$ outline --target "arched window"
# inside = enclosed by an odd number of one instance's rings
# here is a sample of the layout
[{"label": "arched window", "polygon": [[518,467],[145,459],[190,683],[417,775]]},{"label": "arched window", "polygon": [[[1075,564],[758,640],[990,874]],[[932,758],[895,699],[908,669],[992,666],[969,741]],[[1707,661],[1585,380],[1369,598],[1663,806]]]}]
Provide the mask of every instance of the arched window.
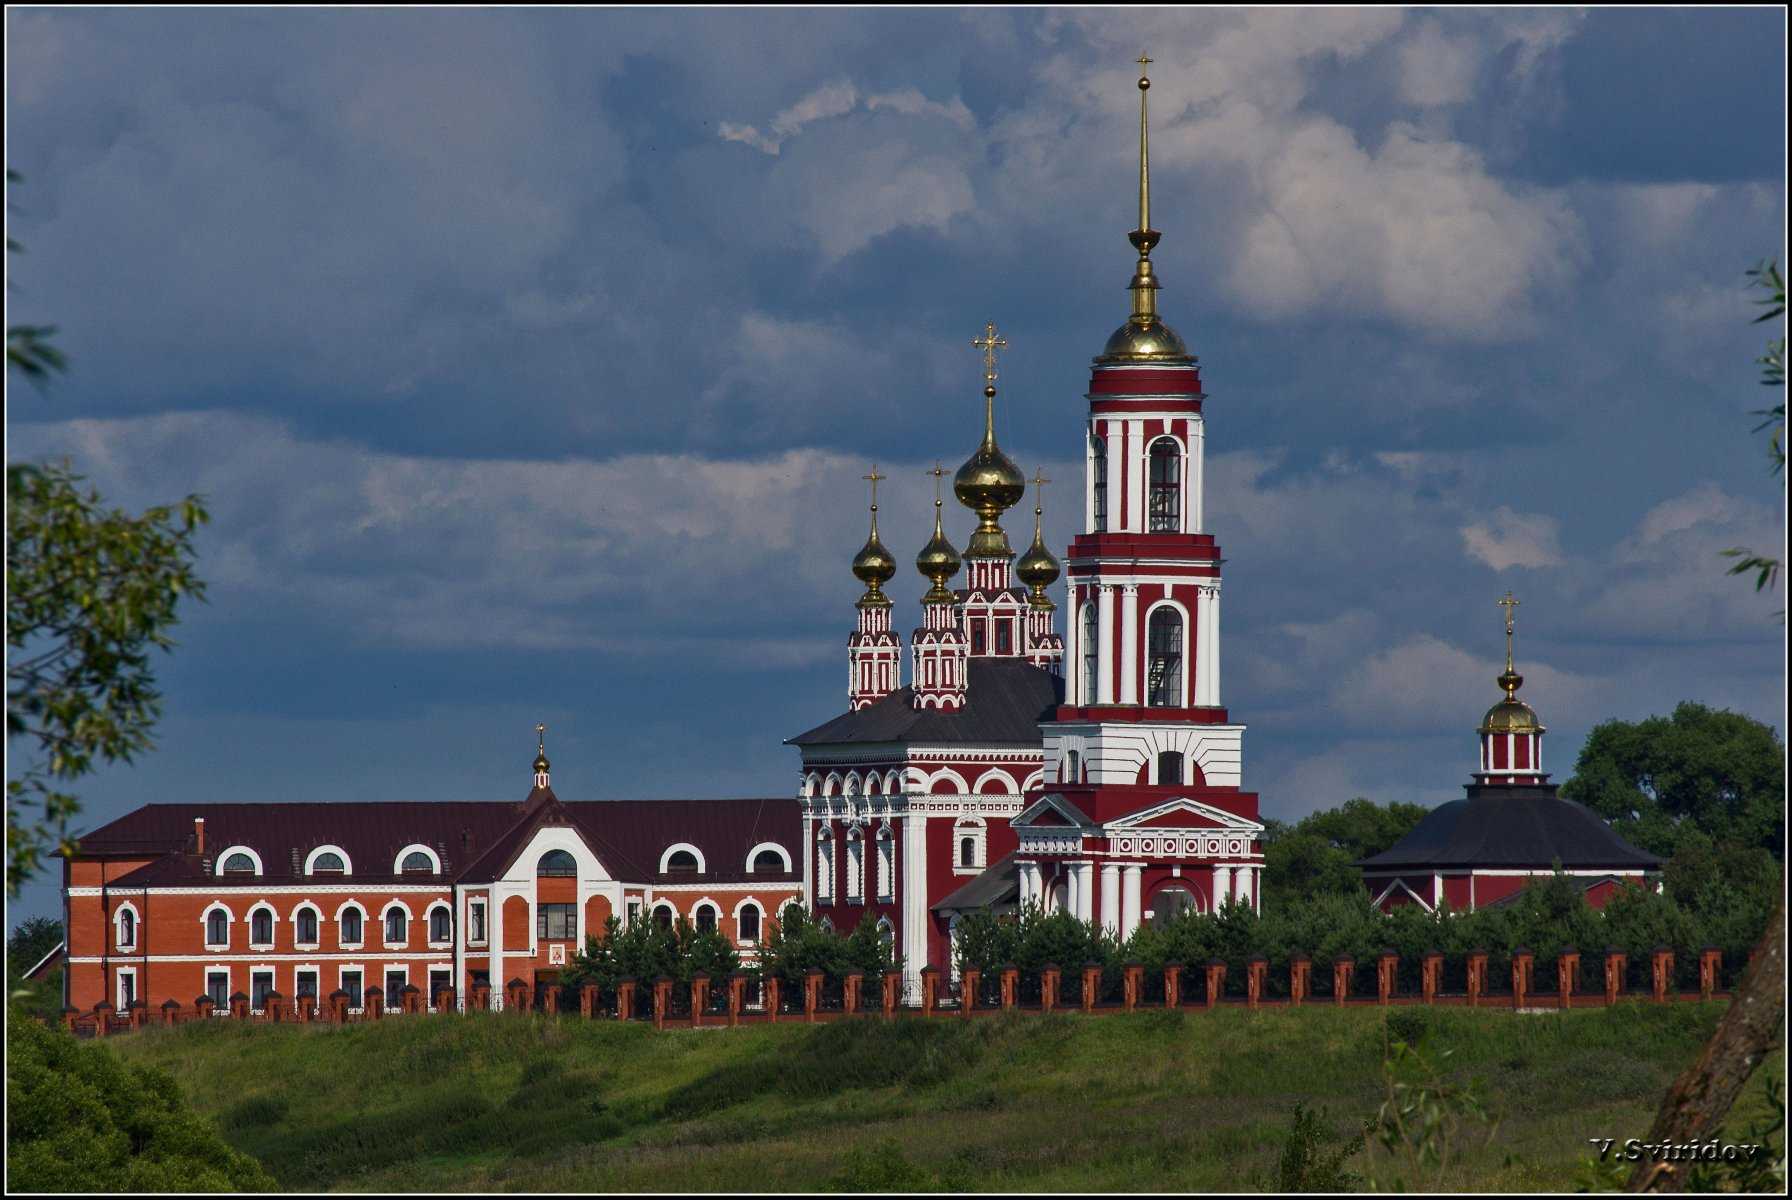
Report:
[{"label": "arched window", "polygon": [[318,915],[315,909],[307,907],[300,909],[296,916],[296,942],[303,944],[316,944],[319,938]]},{"label": "arched window", "polygon": [[539,877],[575,877],[577,873],[577,862],[573,855],[566,850],[556,849],[545,853],[538,863],[537,873]]},{"label": "arched window", "polygon": [[760,907],[755,903],[749,902],[740,909],[737,915],[738,940],[742,942],[757,942],[761,937],[762,914]]},{"label": "arched window", "polygon": [[1160,786],[1171,786],[1183,784],[1183,755],[1177,751],[1161,751],[1157,757],[1157,781]]},{"label": "arched window", "polygon": [[847,836],[846,894],[849,900],[862,900],[864,889],[864,850],[862,834],[854,828]]},{"label": "arched window", "polygon": [[402,860],[400,869],[403,874],[420,873],[433,873],[434,865],[430,855],[420,850],[407,853]]},{"label": "arched window", "polygon": [[1149,493],[1148,502],[1149,532],[1179,532],[1181,527],[1181,449],[1173,439],[1161,438],[1152,444],[1149,454]]},{"label": "arched window", "polygon": [[127,908],[119,912],[118,919],[117,944],[121,947],[134,947],[136,939],[136,921],[134,912]]},{"label": "arched window", "polygon": [[749,869],[751,874],[780,874],[786,871],[784,858],[774,849],[767,848],[761,850],[755,855]]},{"label": "arched window", "polygon": [[719,912],[714,905],[705,903],[698,906],[695,911],[696,927],[700,932],[714,932],[717,927]]},{"label": "arched window", "polygon": [[1150,616],[1148,638],[1147,704],[1151,706],[1181,706],[1182,652],[1183,637],[1181,615],[1174,609],[1166,605],[1154,610]]},{"label": "arched window", "polygon": [[833,838],[830,830],[823,829],[817,838],[815,871],[816,889],[817,896],[824,899],[832,896],[833,886]]},{"label": "arched window", "polygon": [[206,915],[206,941],[208,946],[221,946],[229,944],[229,915],[221,909],[215,909]]},{"label": "arched window", "polygon": [[393,907],[384,914],[384,938],[387,944],[403,944],[407,939],[407,923],[405,911]]},{"label": "arched window", "polygon": [[219,868],[220,874],[255,874],[255,866],[253,858],[248,854],[241,852],[229,854],[222,862]]},{"label": "arched window", "polygon": [[1179,885],[1170,885],[1153,895],[1151,923],[1155,926],[1164,925],[1184,914],[1198,912],[1199,908],[1196,898],[1188,889]]},{"label": "arched window", "polygon": [[695,854],[687,850],[679,850],[671,853],[667,858],[665,870],[669,873],[681,872],[696,873],[699,869],[699,862]]},{"label": "arched window", "polygon": [[894,837],[890,829],[886,826],[879,831],[876,843],[877,865],[877,894],[880,900],[888,900],[893,898],[894,866]]},{"label": "arched window", "polygon": [[258,908],[251,915],[251,943],[258,945],[267,945],[273,942],[273,928],[274,914],[269,908]]},{"label": "arched window", "polygon": [[876,926],[876,932],[887,953],[894,949],[895,933],[893,924],[886,915],[878,919]]},{"label": "arched window", "polygon": [[967,836],[960,839],[960,858],[959,865],[963,867],[974,867],[976,863],[976,843],[974,837]]},{"label": "arched window", "polygon": [[1075,750],[1069,750],[1066,756],[1066,782],[1076,783],[1080,781],[1080,752]]},{"label": "arched window", "polygon": [[1108,480],[1106,441],[1098,436],[1091,439],[1092,520],[1093,532],[1105,532],[1107,528],[1107,502]]},{"label": "arched window", "polygon": [[451,914],[448,908],[437,906],[430,914],[430,940],[434,942],[443,942],[451,940],[452,935],[451,924]]},{"label": "arched window", "polygon": [[1082,689],[1081,702],[1084,706],[1097,704],[1099,695],[1097,681],[1098,677],[1099,649],[1097,627],[1097,608],[1092,600],[1084,604],[1082,610],[1080,642],[1083,662]]},{"label": "arched window", "polygon": [[653,912],[653,919],[656,926],[663,931],[668,931],[672,929],[674,922],[674,911],[670,905],[663,904],[656,907]]},{"label": "arched window", "polygon": [[363,917],[359,908],[349,908],[340,914],[340,941],[345,944],[359,944],[363,939]]},{"label": "arched window", "polygon": [[332,851],[325,851],[320,853],[312,860],[311,869],[312,873],[344,873],[346,869],[345,861],[340,855]]}]

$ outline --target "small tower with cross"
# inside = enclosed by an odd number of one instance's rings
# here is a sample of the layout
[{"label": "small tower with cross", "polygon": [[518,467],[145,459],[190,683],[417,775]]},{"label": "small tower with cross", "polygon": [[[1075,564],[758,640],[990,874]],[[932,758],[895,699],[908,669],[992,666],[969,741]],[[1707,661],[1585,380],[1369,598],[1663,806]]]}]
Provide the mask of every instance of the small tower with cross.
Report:
[{"label": "small tower with cross", "polygon": [[1050,482],[1041,469],[1037,469],[1031,482],[1035,489],[1035,533],[1033,541],[1015,564],[1016,577],[1029,588],[1025,652],[1028,663],[1061,676],[1063,664],[1063,640],[1052,628],[1056,606],[1045,590],[1061,576],[1061,567],[1044,542],[1042,528],[1043,504],[1043,487]]},{"label": "small tower with cross", "polygon": [[1541,770],[1542,737],[1546,731],[1534,709],[1516,695],[1524,680],[1514,666],[1515,609],[1522,603],[1509,592],[1495,603],[1505,610],[1506,657],[1504,671],[1495,680],[1506,695],[1486,712],[1479,727],[1480,763],[1474,778],[1482,785],[1537,786],[1546,783],[1549,776]]},{"label": "small tower with cross", "polygon": [[960,592],[961,620],[970,657],[1020,658],[1025,654],[1028,604],[1025,592],[1013,583],[1013,550],[999,520],[1002,513],[1024,498],[1028,480],[997,443],[994,428],[998,352],[1009,344],[990,321],[981,337],[974,338],[970,345],[983,353],[985,428],[982,444],[955,474],[953,488],[957,500],[980,518],[965,551],[966,584]]},{"label": "small tower with cross", "polygon": [[892,602],[882,589],[896,574],[896,560],[883,544],[878,531],[877,485],[886,478],[874,464],[869,474],[862,477],[870,485],[870,531],[866,542],[852,560],[852,572],[867,589],[857,602],[857,621],[855,631],[849,638],[849,710],[856,711],[879,701],[899,687],[901,644],[891,625]]},{"label": "small tower with cross", "polygon": [[937,463],[930,472],[935,484],[935,523],[932,536],[915,559],[918,572],[932,585],[922,597],[923,621],[912,637],[914,707],[956,711],[964,706],[968,680],[966,639],[960,623],[958,597],[946,584],[961,570],[963,559],[945,534],[943,524],[941,484],[945,471]]}]

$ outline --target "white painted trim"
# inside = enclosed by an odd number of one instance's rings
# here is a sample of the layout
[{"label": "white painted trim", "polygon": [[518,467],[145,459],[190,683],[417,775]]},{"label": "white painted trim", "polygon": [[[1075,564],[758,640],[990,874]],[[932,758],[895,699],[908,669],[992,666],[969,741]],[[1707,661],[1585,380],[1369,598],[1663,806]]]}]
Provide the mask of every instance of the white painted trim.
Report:
[{"label": "white painted trim", "polygon": [[[455,942],[454,909],[446,900],[439,899],[431,902],[421,915],[424,926],[424,938],[427,944],[433,947],[448,948]],[[438,909],[447,912],[449,917],[449,938],[438,939],[433,936],[433,915]]]},{"label": "white painted trim", "polygon": [[[112,915],[113,934],[112,939],[113,948],[121,952],[134,952],[142,939],[142,919],[135,906],[127,900],[117,906]],[[132,937],[129,943],[123,941],[121,934],[122,917],[128,912],[132,919]]]},{"label": "white painted trim", "polygon": [[[251,949],[271,949],[275,943],[279,921],[278,913],[274,906],[264,899],[253,904],[245,914],[243,922],[248,931],[249,945]],[[259,942],[254,936],[254,916],[263,909],[269,914],[269,939]]]},{"label": "white painted trim", "polygon": [[[230,931],[235,922],[234,915],[228,906],[221,901],[214,900],[201,912],[199,920],[201,925],[203,944],[208,948],[228,949],[230,944]],[[225,924],[226,936],[224,942],[215,942],[211,939],[209,931],[209,918],[214,911],[222,911],[225,915]]]},{"label": "white painted trim", "polygon": [[[747,896],[738,901],[733,910],[732,915],[736,929],[734,940],[738,945],[757,945],[763,940],[765,932],[765,924],[767,917],[765,907],[754,896]],[[742,915],[748,907],[756,909],[759,915],[759,929],[758,936],[750,939],[742,937],[740,933]]]},{"label": "white painted trim", "polygon": [[[321,944],[321,933],[324,922],[324,914],[318,905],[306,898],[295,905],[289,917],[289,921],[293,928],[294,946],[301,949],[308,947],[314,948]],[[317,937],[310,940],[301,940],[299,933],[299,915],[308,910],[314,914]]]},{"label": "white painted trim", "polygon": [[1150,621],[1159,608],[1172,608],[1178,613],[1180,621],[1180,664],[1177,703],[1169,706],[1150,705],[1145,694],[1146,680],[1142,680],[1138,704],[1148,708],[1165,708],[1188,707],[1191,702],[1191,667],[1196,659],[1191,647],[1195,627],[1187,608],[1181,601],[1171,598],[1161,598],[1151,603],[1144,612],[1141,627],[1143,642],[1135,648],[1140,654],[1148,673],[1150,654]]},{"label": "white painted trim", "polygon": [[432,848],[422,843],[414,843],[404,847],[394,856],[392,875],[403,876],[402,863],[410,854],[419,852],[424,854],[430,859],[432,875],[440,875],[442,871],[440,858]]},{"label": "white painted trim", "polygon": [[701,850],[693,844],[686,842],[678,842],[667,847],[660,857],[658,870],[660,874],[669,873],[670,869],[669,863],[672,855],[681,851],[688,852],[694,856],[697,862],[698,873],[707,874],[707,863]]},{"label": "white painted trim", "polygon": [[137,986],[137,968],[133,966],[120,966],[115,968],[116,973],[114,985],[115,992],[113,1000],[115,1011],[122,1016],[128,1012],[128,1003],[124,998],[123,980],[127,975],[132,981],[133,1000],[145,1000]]},{"label": "white painted trim", "polygon": [[776,842],[767,841],[757,844],[748,852],[745,862],[745,873],[749,875],[753,874],[753,863],[762,852],[769,851],[776,852],[782,861],[784,873],[790,873],[793,869],[793,861],[788,849]]},{"label": "white painted trim", "polygon": [[1422,898],[1400,879],[1396,878],[1373,901],[1374,906],[1379,907],[1398,889],[1408,895],[1427,912],[1435,911],[1433,906]]},{"label": "white painted trim", "polygon": [[[337,926],[339,947],[359,949],[366,944],[367,926],[369,919],[368,910],[358,900],[350,899],[339,906],[335,914],[335,922]],[[352,942],[342,941],[341,930],[343,914],[352,909],[356,910],[360,918],[361,936]]]},{"label": "white painted trim", "polygon": [[258,853],[252,848],[246,845],[234,845],[227,848],[215,857],[213,872],[216,877],[226,875],[223,864],[235,854],[240,853],[244,854],[250,858],[254,866],[254,875],[259,876],[264,874],[262,861]]},{"label": "white painted trim", "polygon": [[316,859],[326,853],[333,853],[339,856],[344,865],[343,874],[347,876],[353,874],[352,860],[345,850],[338,846],[331,844],[326,844],[315,848],[308,853],[304,866],[304,875],[309,876],[314,875]]}]

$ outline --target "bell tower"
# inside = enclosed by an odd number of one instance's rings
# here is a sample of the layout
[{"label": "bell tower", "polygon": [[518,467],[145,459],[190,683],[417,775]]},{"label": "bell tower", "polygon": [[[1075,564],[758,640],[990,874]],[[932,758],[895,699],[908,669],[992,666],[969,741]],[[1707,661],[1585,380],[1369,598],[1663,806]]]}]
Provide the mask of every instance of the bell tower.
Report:
[{"label": "bell tower", "polygon": [[857,620],[855,631],[849,638],[849,708],[854,711],[871,705],[899,687],[901,641],[891,628],[892,603],[882,588],[895,574],[896,562],[880,540],[877,523],[877,484],[885,478],[874,464],[869,475],[862,477],[871,484],[870,531],[867,541],[852,561],[852,572],[867,588],[856,604]]},{"label": "bell tower", "polygon": [[944,533],[940,487],[943,469],[937,464],[930,473],[934,478],[936,519],[932,537],[916,558],[917,570],[932,584],[922,598],[923,624],[913,633],[913,696],[915,708],[955,711],[964,706],[967,687],[967,643],[958,620],[958,597],[944,585],[961,569],[962,559]]}]

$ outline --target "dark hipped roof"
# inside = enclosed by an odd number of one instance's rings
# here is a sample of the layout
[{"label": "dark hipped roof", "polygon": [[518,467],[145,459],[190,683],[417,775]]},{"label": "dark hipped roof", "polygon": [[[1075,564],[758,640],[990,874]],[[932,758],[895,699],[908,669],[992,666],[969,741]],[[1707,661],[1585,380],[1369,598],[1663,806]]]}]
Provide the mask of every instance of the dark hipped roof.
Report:
[{"label": "dark hipped roof", "polygon": [[1438,806],[1392,848],[1356,863],[1365,870],[1472,867],[1548,869],[1556,862],[1569,869],[1625,868],[1642,871],[1658,868],[1662,860],[1625,842],[1604,821],[1585,807],[1557,796],[1553,785],[1533,787],[1470,787],[1470,797]]},{"label": "dark hipped roof", "polygon": [[[502,872],[541,823],[573,824],[613,876],[631,882],[657,882],[673,878],[658,873],[659,858],[670,845],[687,842],[701,852],[707,868],[700,880],[745,879],[748,853],[761,842],[776,842],[792,857],[792,872],[754,873],[756,881],[800,878],[800,807],[795,799],[647,800],[561,802],[544,788],[524,802],[371,802],[159,804],[145,806],[78,839],[80,854],[153,858],[150,862],[116,881],[121,887],[197,883],[248,886],[303,878],[304,857],[317,846],[338,845],[349,855],[354,881],[399,880],[392,870],[397,853],[416,842],[431,847],[442,860],[444,881],[483,882]],[[212,871],[218,854],[236,844],[250,847],[261,857],[262,876],[217,876]],[[205,818],[206,856],[191,852],[195,816]]]},{"label": "dark hipped roof", "polygon": [[1049,719],[1065,693],[1062,677],[1017,658],[968,658],[966,704],[955,712],[914,709],[912,685],[903,687],[866,708],[844,714],[789,740],[787,744],[802,746],[851,743],[1007,743],[1037,746],[1043,741],[1038,722]]},{"label": "dark hipped roof", "polygon": [[960,911],[982,909],[1018,899],[1018,875],[1013,854],[1008,854],[931,907],[937,912],[952,910]]}]

